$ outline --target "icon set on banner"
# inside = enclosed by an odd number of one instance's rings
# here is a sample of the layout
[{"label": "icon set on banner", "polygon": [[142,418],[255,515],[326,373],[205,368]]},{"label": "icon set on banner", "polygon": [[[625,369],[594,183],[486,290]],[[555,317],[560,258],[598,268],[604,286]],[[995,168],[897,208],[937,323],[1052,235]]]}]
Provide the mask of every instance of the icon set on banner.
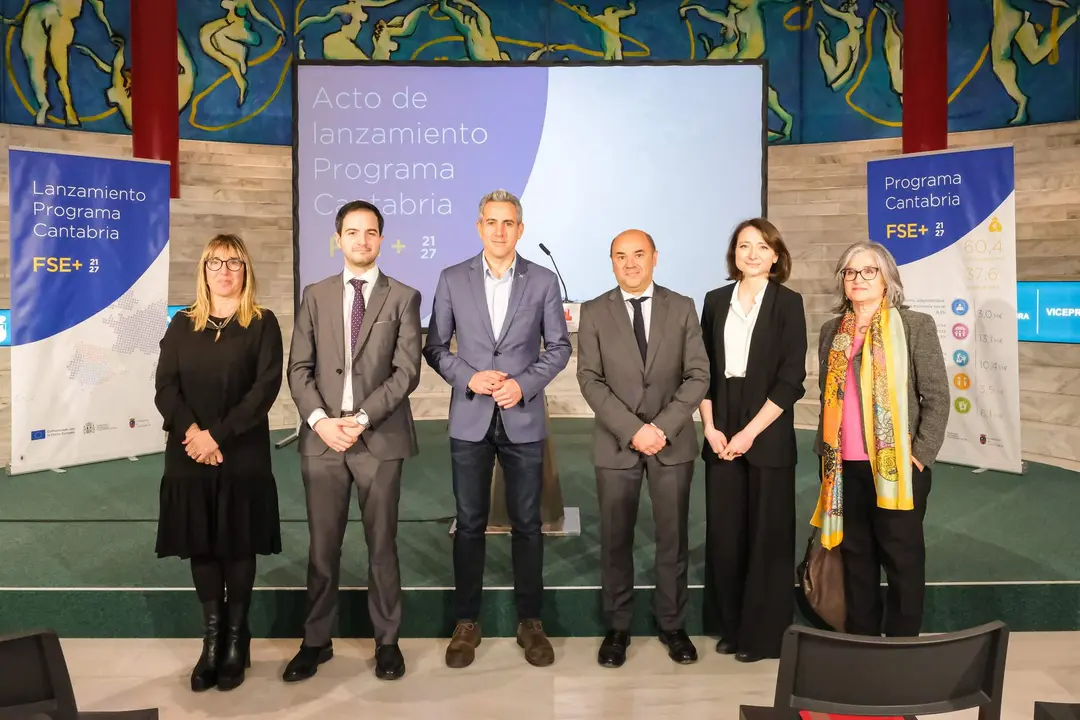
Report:
[{"label": "icon set on banner", "polygon": [[[952,379],[952,383],[957,390],[966,391],[971,388],[971,377],[965,372],[957,372]],[[966,316],[970,309],[970,303],[965,298],[956,298],[951,304],[951,309],[954,315],[961,317]],[[957,322],[952,327],[952,335],[956,341],[966,341],[970,335],[970,329],[968,325],[962,322]],[[972,408],[970,400],[962,395],[954,399],[954,409],[961,414],[967,414]],[[959,367],[965,367],[970,361],[970,354],[965,349],[956,349],[953,354],[954,363]]]}]

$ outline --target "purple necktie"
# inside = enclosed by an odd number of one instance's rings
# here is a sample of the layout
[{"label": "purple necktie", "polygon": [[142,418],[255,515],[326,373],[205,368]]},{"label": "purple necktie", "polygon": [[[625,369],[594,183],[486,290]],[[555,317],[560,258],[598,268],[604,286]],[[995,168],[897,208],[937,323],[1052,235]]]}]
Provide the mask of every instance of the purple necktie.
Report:
[{"label": "purple necktie", "polygon": [[363,321],[365,312],[365,304],[363,296],[363,287],[366,281],[358,278],[354,278],[349,281],[355,289],[351,315],[351,343],[350,348],[354,354],[357,341]]}]

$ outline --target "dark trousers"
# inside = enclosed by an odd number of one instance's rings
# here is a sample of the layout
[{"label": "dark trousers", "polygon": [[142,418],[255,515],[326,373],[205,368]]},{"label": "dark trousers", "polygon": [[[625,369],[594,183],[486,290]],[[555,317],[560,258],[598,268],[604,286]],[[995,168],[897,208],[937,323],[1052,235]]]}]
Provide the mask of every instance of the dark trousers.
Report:
[{"label": "dark trousers", "polygon": [[731,461],[706,462],[706,562],[705,603],[706,629],[735,644],[739,651],[769,658],[779,657],[784,633],[794,620],[795,550],[795,467],[756,467],[740,457]]},{"label": "dark trousers", "polygon": [[595,468],[600,517],[602,603],[605,622],[611,630],[630,631],[633,610],[634,569],[633,546],[643,477],[647,476],[655,529],[655,617],[660,630],[669,631],[683,628],[687,601],[688,533],[689,498],[694,468],[694,462],[665,466],[653,456],[642,455],[635,466],[627,469]]},{"label": "dark trousers", "polygon": [[380,461],[364,449],[358,447],[345,453],[330,450],[320,456],[304,456],[301,460],[301,469],[305,490],[309,531],[309,558],[307,578],[308,610],[304,633],[304,645],[321,647],[330,643],[334,624],[337,619],[341,552],[347,524],[352,486],[356,487],[368,552],[368,608],[377,645],[397,643],[402,613],[402,596],[398,555],[396,543],[401,480],[402,460]]},{"label": "dark trousers", "polygon": [[456,528],[453,540],[453,557],[455,577],[455,613],[458,620],[478,620],[480,615],[486,548],[486,530],[489,519],[491,483],[496,456],[504,472],[507,508],[511,526],[511,544],[516,606],[519,620],[540,618],[543,584],[543,541],[541,515],[542,462],[544,441],[515,444],[508,439],[503,428],[500,409],[496,408],[487,436],[478,443],[450,438],[453,483],[457,514]]},{"label": "dark trousers", "polygon": [[[924,520],[927,500],[931,487],[931,472],[929,467],[922,471],[912,466],[914,510],[890,510],[877,507],[877,496],[869,462],[845,461],[843,465],[844,534],[840,546],[844,566],[847,632],[858,635],[917,636],[920,632],[924,613],[925,563]],[[888,582],[884,609],[881,602],[880,580],[882,566]]]}]

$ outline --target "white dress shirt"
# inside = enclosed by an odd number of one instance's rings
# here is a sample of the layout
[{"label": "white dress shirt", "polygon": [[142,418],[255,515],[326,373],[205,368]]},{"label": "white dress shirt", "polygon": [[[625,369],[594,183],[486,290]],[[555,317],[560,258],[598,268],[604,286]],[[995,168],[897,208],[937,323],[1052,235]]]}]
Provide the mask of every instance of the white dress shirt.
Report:
[{"label": "white dress shirt", "polygon": [[[353,356],[351,344],[351,333],[352,309],[355,296],[355,289],[350,281],[356,277],[366,282],[361,290],[366,310],[369,306],[374,285],[380,274],[377,266],[373,266],[370,270],[363,274],[358,276],[346,268],[343,272],[343,325],[342,329],[345,352],[344,388],[341,404],[342,413],[352,413],[354,404],[352,373]],[[313,428],[318,421],[327,417],[325,410],[320,408],[312,412],[308,419],[309,426]]]},{"label": "white dress shirt", "polygon": [[767,287],[767,283],[754,297],[753,305],[749,313],[745,313],[739,298],[739,291],[741,282],[737,282],[732,293],[731,304],[724,327],[725,377],[745,377],[748,361],[752,334],[758,318],[760,306]]},{"label": "white dress shirt", "polygon": [[516,266],[517,256],[501,277],[495,278],[485,253],[484,258],[484,283],[487,306],[495,339],[499,338],[507,313]]},{"label": "white dress shirt", "polygon": [[633,327],[634,309],[629,300],[641,297],[646,297],[651,298],[647,301],[641,303],[641,309],[643,317],[645,330],[646,342],[650,336],[651,320],[651,312],[654,299],[654,283],[651,283],[644,291],[638,295],[627,292],[626,290],[620,289],[631,323]]}]

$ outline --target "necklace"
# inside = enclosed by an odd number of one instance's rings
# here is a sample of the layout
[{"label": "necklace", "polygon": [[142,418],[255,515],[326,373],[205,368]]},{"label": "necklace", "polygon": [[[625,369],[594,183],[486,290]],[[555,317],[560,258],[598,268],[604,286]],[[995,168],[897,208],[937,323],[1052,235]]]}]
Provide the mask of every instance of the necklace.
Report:
[{"label": "necklace", "polygon": [[207,317],[207,325],[216,331],[214,341],[217,342],[220,337],[222,331],[231,321],[235,315],[235,310],[230,316],[220,323],[217,322],[211,318]]}]

